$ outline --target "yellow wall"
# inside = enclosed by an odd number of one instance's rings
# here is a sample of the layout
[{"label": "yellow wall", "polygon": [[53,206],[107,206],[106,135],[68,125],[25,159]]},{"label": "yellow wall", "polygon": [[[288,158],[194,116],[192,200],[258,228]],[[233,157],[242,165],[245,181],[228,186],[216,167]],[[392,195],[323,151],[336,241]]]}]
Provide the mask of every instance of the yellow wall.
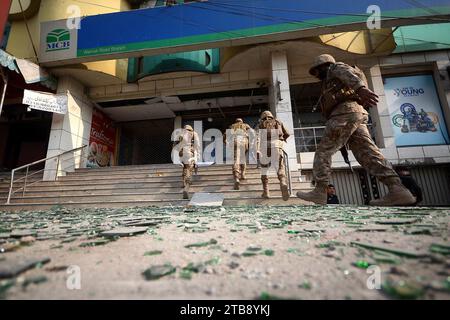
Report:
[{"label": "yellow wall", "polygon": [[[116,12],[130,10],[127,0],[82,0],[78,1],[66,0],[40,0],[40,9],[35,15],[27,19],[28,25],[36,50],[39,50],[40,35],[39,32],[41,22],[64,19],[69,17],[70,13],[67,12],[67,8],[71,5],[75,5],[79,7],[81,12],[81,16],[85,16]],[[12,21],[11,30],[6,50],[11,54],[17,57],[29,59],[38,62],[26,29],[25,23],[21,20]],[[122,70],[127,65],[122,62],[112,60],[102,62],[88,63],[84,64],[87,68],[103,72],[116,76],[126,75],[126,69]],[[18,13],[19,8],[18,0],[13,0],[10,13]],[[35,0],[21,0],[22,6],[24,10]]]}]

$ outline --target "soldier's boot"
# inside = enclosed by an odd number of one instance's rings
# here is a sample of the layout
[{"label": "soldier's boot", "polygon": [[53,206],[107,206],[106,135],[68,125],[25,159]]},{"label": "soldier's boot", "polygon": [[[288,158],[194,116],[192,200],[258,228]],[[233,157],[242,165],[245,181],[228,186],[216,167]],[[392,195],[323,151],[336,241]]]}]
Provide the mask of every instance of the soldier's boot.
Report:
[{"label": "soldier's boot", "polygon": [[269,185],[269,180],[267,176],[261,176],[261,180],[263,185],[263,189],[262,198],[268,199],[270,198]]},{"label": "soldier's boot", "polygon": [[413,205],[416,201],[416,199],[407,188],[403,186],[400,179],[397,177],[389,177],[391,178],[386,178],[381,181],[387,186],[389,191],[387,195],[383,198],[370,201],[369,205],[376,206],[404,206]]},{"label": "soldier's boot", "polygon": [[183,199],[189,199],[189,191],[191,182],[189,181],[185,181],[184,184],[183,195]]},{"label": "soldier's boot", "polygon": [[326,194],[327,183],[323,182],[316,182],[316,184],[315,189],[310,192],[302,192],[300,191],[296,193],[297,197],[301,199],[306,201],[313,202],[316,204],[327,204],[327,192]]},{"label": "soldier's boot", "polygon": [[286,177],[281,176],[283,177],[279,177],[280,185],[280,189],[282,194],[282,198],[284,201],[288,201],[290,197],[288,186],[286,178]]},{"label": "soldier's boot", "polygon": [[240,179],[242,180],[246,180],[246,166],[242,165],[241,166],[241,174]]},{"label": "soldier's boot", "polygon": [[239,190],[240,188],[240,181],[238,177],[236,176],[235,175],[234,182],[234,190]]}]

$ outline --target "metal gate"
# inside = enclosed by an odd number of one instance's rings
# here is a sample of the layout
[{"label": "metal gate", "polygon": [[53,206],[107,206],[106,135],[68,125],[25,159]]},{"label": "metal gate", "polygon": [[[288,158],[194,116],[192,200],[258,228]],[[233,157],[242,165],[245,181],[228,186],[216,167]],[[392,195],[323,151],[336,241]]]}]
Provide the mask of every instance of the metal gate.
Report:
[{"label": "metal gate", "polygon": [[[334,170],[331,176],[330,183],[334,184],[336,188],[336,192],[341,204],[362,205],[367,204],[367,201],[375,198],[374,196],[377,192],[381,198],[386,195],[388,191],[384,185],[376,179],[372,180],[364,169],[356,169],[354,173],[349,170]],[[418,205],[423,206],[450,206],[450,165],[443,165],[441,166],[434,166],[412,167],[410,169],[411,174],[421,188],[423,195],[423,201]],[[310,176],[310,172],[303,171],[303,174]],[[365,199],[365,195],[369,195],[369,199]]]},{"label": "metal gate", "polygon": [[153,120],[133,122],[121,123],[118,125],[120,129],[119,156],[118,161],[119,165],[135,165],[172,163],[171,158],[172,144],[171,137],[174,126],[173,119],[165,119],[161,120]]},{"label": "metal gate", "polygon": [[[441,166],[409,167],[412,176],[420,187],[421,187],[423,195],[423,201],[418,205],[425,206],[446,206],[450,205],[450,165],[445,165]],[[378,188],[382,197],[387,193],[387,188],[378,181]]]}]

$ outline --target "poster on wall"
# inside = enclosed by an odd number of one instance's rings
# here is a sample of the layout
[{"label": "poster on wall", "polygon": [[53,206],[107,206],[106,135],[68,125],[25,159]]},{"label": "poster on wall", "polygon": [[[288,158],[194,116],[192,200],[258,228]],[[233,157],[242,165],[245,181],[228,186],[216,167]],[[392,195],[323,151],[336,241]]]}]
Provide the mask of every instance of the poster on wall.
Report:
[{"label": "poster on wall", "polygon": [[384,85],[391,121],[394,131],[396,145],[400,147],[405,146],[437,145],[449,144],[449,137],[439,98],[436,89],[434,80],[432,75],[414,75],[416,76],[392,77],[388,77],[384,79]]},{"label": "poster on wall", "polygon": [[99,110],[95,109],[93,111],[89,147],[89,153],[87,161],[87,168],[94,168],[110,166],[114,165],[116,140],[116,129],[113,124],[112,120]]}]

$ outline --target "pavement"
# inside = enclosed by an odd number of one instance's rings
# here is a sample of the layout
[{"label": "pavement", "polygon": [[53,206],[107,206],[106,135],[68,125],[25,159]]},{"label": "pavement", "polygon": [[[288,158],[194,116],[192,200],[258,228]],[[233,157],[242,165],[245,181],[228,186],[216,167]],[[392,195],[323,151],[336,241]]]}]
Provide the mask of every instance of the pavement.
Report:
[{"label": "pavement", "polygon": [[0,298],[5,299],[339,299],[450,299],[450,208],[385,208],[342,206],[299,206],[267,207],[249,206],[227,207],[159,207],[116,209],[68,209],[59,206],[47,211],[0,212]]}]

